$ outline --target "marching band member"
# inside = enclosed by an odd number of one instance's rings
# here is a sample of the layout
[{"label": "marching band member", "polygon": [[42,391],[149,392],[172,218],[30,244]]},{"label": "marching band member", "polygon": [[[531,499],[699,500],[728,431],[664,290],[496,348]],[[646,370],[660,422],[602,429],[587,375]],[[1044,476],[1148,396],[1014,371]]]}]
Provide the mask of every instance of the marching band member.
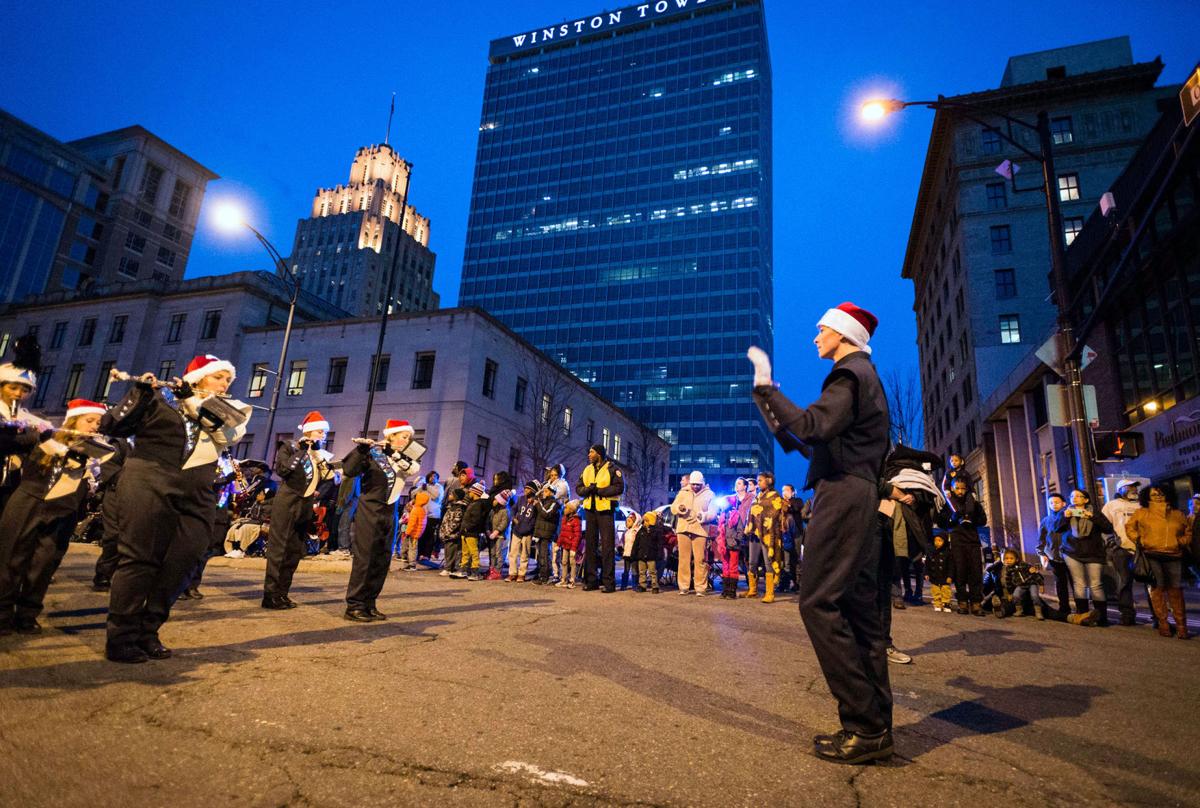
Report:
[{"label": "marching band member", "polygon": [[131,445],[127,439],[112,439],[115,455],[102,465],[98,488],[101,499],[100,508],[101,531],[100,536],[101,551],[96,562],[93,578],[93,590],[98,591],[108,591],[119,559],[119,554],[117,549],[118,531],[118,511],[117,488],[125,460],[131,450]]},{"label": "marching band member", "polygon": [[12,362],[0,364],[0,512],[4,512],[4,505],[19,485],[21,458],[37,444],[40,434],[51,429],[52,425],[28,412],[23,405],[24,400],[32,395],[37,385],[37,374],[40,363],[40,350],[34,337],[24,336],[14,342],[14,358]]},{"label": "marching band member", "polygon": [[113,456],[112,447],[100,439],[89,440],[88,436],[95,435],[106,410],[104,405],[81,399],[69,401],[62,429],[48,435],[25,455],[21,483],[10,499],[0,521],[0,634],[11,633],[35,634],[42,630],[36,619],[42,610],[46,590],[66,551],[85,499],[98,482],[101,464]]},{"label": "marching band member", "polygon": [[383,445],[361,438],[354,439],[357,444],[343,460],[343,473],[349,477],[361,477],[361,491],[354,523],[355,535],[352,544],[352,565],[346,599],[347,607],[344,617],[351,621],[366,622],[387,619],[376,607],[376,600],[385,583],[391,557],[391,548],[396,516],[396,504],[403,490],[406,479],[415,477],[420,471],[419,463],[405,454],[413,440],[414,429],[406,420],[388,420],[385,427]]},{"label": "marching band member", "polygon": [[279,442],[274,461],[275,472],[282,481],[272,504],[271,523],[273,527],[266,549],[267,562],[262,607],[268,609],[288,609],[297,606],[288,595],[295,571],[301,558],[314,521],[314,496],[320,483],[335,477],[331,454],[321,447],[330,425],[318,411],[307,413],[298,429],[302,436],[299,441]]},{"label": "marching band member", "polygon": [[[135,446],[123,469],[119,486],[120,559],[111,583],[106,649],[106,657],[115,662],[136,663],[169,657],[172,653],[159,642],[158,632],[208,544],[215,516],[216,496],[213,485],[219,452],[242,438],[252,409],[244,403],[223,397],[236,376],[232,364],[211,355],[200,355],[191,361],[183,378],[166,385],[147,373],[137,379],[125,396],[103,419],[101,431],[119,437],[135,436]],[[114,378],[130,378],[114,372]]]}]

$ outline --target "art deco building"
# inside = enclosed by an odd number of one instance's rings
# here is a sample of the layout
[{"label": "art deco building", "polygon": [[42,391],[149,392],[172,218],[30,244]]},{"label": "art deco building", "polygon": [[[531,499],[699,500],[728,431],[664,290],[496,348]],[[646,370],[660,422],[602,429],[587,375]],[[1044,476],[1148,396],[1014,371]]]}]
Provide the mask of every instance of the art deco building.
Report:
[{"label": "art deco building", "polygon": [[429,250],[430,221],[407,202],[412,166],[386,144],[360,148],[355,157],[346,184],[318,190],[313,201],[311,217],[298,222],[291,260],[303,288],[358,316],[382,313],[390,274],[392,278],[392,297],[386,308],[393,313],[437,309],[440,297],[431,289],[436,255]]}]

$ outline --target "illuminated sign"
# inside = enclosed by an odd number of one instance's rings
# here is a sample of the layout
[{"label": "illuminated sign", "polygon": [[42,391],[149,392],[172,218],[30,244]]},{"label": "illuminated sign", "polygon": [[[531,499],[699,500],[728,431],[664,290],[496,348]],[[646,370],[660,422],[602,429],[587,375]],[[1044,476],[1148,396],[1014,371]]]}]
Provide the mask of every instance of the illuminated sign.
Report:
[{"label": "illuminated sign", "polygon": [[602,33],[618,28],[645,22],[719,4],[722,0],[656,0],[613,11],[607,11],[566,22],[558,23],[491,41],[489,56],[493,58],[514,54],[593,34]]}]

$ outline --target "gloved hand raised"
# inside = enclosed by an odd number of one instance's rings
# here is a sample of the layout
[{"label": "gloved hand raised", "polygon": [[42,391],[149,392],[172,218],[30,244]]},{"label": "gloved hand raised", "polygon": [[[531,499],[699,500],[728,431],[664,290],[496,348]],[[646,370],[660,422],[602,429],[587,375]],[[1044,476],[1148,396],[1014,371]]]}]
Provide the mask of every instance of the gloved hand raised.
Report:
[{"label": "gloved hand raised", "polygon": [[770,359],[764,351],[756,346],[751,346],[747,352],[747,356],[754,367],[754,376],[753,383],[755,387],[773,385],[772,370]]}]

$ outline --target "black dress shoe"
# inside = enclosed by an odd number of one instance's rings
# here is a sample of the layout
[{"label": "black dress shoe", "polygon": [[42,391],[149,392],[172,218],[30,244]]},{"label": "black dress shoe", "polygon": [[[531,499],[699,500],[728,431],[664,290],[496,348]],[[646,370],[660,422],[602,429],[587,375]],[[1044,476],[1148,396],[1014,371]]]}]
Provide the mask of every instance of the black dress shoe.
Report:
[{"label": "black dress shoe", "polygon": [[585,584],[583,587],[583,591],[594,591],[600,588],[595,584]]},{"label": "black dress shoe", "polygon": [[129,645],[125,646],[110,646],[106,647],[105,655],[108,660],[113,662],[127,664],[134,664],[147,662],[149,658],[145,651],[134,645]]},{"label": "black dress shoe", "polygon": [[343,616],[344,619],[356,622],[372,622],[376,620],[371,613],[363,609],[347,609]]},{"label": "black dress shoe", "polygon": [[103,591],[109,591],[111,587],[111,583],[110,579],[104,578],[98,578],[93,581],[92,587],[94,591],[102,592]]},{"label": "black dress shoe", "polygon": [[296,608],[299,604],[291,600],[287,594],[278,596],[283,603],[285,608],[289,609]]},{"label": "black dress shoe", "polygon": [[15,624],[14,628],[18,634],[29,635],[34,635],[42,633],[42,627],[35,618],[28,620],[18,620]]},{"label": "black dress shoe", "polygon": [[375,620],[379,621],[388,619],[386,618],[388,617],[372,605],[364,610]]},{"label": "black dress shoe", "polygon": [[172,650],[163,646],[157,638],[152,638],[139,641],[137,648],[143,651],[148,658],[158,660],[170,658],[173,654]]},{"label": "black dress shoe", "polygon": [[875,735],[862,735],[842,730],[827,743],[820,743],[814,738],[816,755],[826,761],[850,765],[861,765],[872,761],[889,759],[895,750],[891,731],[887,730]]},{"label": "black dress shoe", "polygon": [[616,592],[615,587],[607,586],[602,588],[602,593],[612,593]]},{"label": "black dress shoe", "polygon": [[186,590],[186,594],[192,599],[202,599],[205,597],[204,594],[199,591],[198,588],[193,587]]},{"label": "black dress shoe", "polygon": [[267,594],[264,594],[261,605],[263,609],[278,610],[284,610],[290,608],[283,596]]},{"label": "black dress shoe", "polygon": [[185,590],[180,593],[177,599],[181,601],[184,600],[189,600],[193,598],[189,590]]}]

